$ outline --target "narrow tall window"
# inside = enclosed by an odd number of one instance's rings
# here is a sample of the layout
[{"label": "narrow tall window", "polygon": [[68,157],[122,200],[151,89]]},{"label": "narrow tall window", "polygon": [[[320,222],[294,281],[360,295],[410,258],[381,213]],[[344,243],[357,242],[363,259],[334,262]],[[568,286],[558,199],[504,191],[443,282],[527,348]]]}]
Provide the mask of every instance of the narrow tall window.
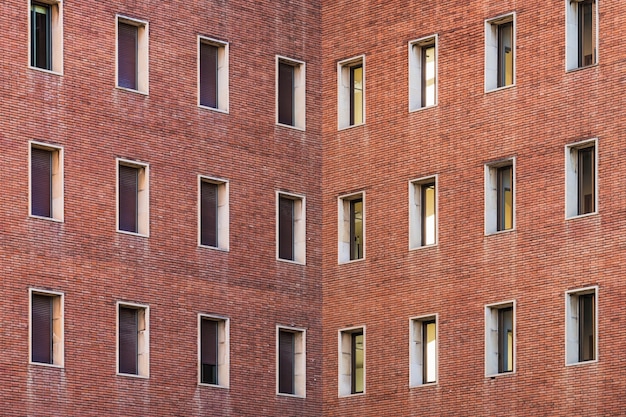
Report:
[{"label": "narrow tall window", "polygon": [[412,111],[422,108],[436,105],[437,95],[437,36],[434,36],[413,41],[409,43],[409,110]]},{"label": "narrow tall window", "polygon": [[43,3],[31,2],[31,66],[48,70],[52,70],[52,48],[51,44],[52,40],[51,17],[52,14],[51,5]]},{"label": "narrow tall window", "polygon": [[353,329],[343,330],[339,332],[339,396],[345,396],[355,394],[360,394],[365,392],[365,328],[355,328]]},{"label": "narrow tall window", "polygon": [[148,168],[146,165],[141,165],[127,161],[120,161],[118,164],[118,230],[121,231],[146,235],[148,234]]},{"label": "narrow tall window", "polygon": [[279,258],[289,260],[294,260],[294,200],[280,196],[279,197],[279,221],[278,225],[279,229]]},{"label": "narrow tall window", "polygon": [[578,66],[581,67],[594,64],[596,61],[595,57],[596,53],[596,31],[595,0],[587,0],[578,2],[578,45],[579,49],[578,58]]},{"label": "narrow tall window", "polygon": [[301,329],[278,327],[277,330],[277,392],[280,394],[285,394],[305,397],[306,375],[306,366],[305,331]]},{"label": "narrow tall window", "polygon": [[120,87],[145,93],[148,92],[148,23],[126,18],[118,17],[117,22],[117,86]]},{"label": "narrow tall window", "polygon": [[597,287],[590,287],[572,291],[566,293],[566,364],[573,364],[597,360]]},{"label": "narrow tall window", "polygon": [[507,86],[513,84],[513,21],[508,22],[497,25],[498,39],[498,87]]},{"label": "narrow tall window", "polygon": [[488,91],[515,84],[515,15],[511,14],[486,21],[485,26],[486,55],[485,64],[485,89]]},{"label": "narrow tall window", "polygon": [[338,63],[338,127],[341,129],[365,123],[365,62],[363,56],[343,61]]},{"label": "narrow tall window", "polygon": [[31,339],[31,362],[36,363],[63,366],[64,347],[63,314],[63,307],[62,294],[36,291],[30,290],[31,301],[30,333]]},{"label": "narrow tall window", "polygon": [[350,212],[350,260],[362,259],[363,255],[364,238],[363,231],[363,200],[359,198],[360,199],[349,200]]},{"label": "narrow tall window", "polygon": [[199,350],[198,354],[199,366],[199,383],[227,388],[229,385],[229,328],[228,319],[203,315],[199,315]]},{"label": "narrow tall window", "polygon": [[147,307],[141,306],[118,304],[118,373],[131,375],[148,376],[149,363],[148,334],[148,311]]},{"label": "narrow tall window", "polygon": [[486,368],[485,371],[487,376],[491,375],[514,372],[514,345],[515,341],[514,324],[514,302],[507,302],[509,303],[487,306],[485,309],[485,364]]},{"label": "narrow tall window", "polygon": [[507,230],[513,228],[513,169],[510,165],[497,168],[497,197],[498,231]]},{"label": "narrow tall window", "polygon": [[198,203],[199,245],[227,250],[229,249],[229,225],[228,182],[220,179],[199,176],[199,199]]},{"label": "narrow tall window", "polygon": [[200,106],[227,112],[229,103],[228,47],[228,43],[199,36],[198,41],[198,103]]},{"label": "narrow tall window", "polygon": [[63,193],[62,152],[61,148],[52,147],[48,145],[31,142],[30,153],[30,214],[33,216],[43,217],[63,221]]},{"label": "narrow tall window", "polygon": [[295,117],[294,95],[295,71],[295,67],[283,62],[278,62],[278,123],[288,125],[294,125]]},{"label": "narrow tall window", "polygon": [[437,331],[436,316],[431,316],[421,318],[411,319],[410,336],[410,386],[416,386],[434,383],[437,381]]},{"label": "narrow tall window", "polygon": [[596,181],[597,169],[597,140],[593,139],[588,141],[566,146],[566,173],[566,198],[565,205],[567,218],[583,215],[590,214],[597,212],[597,185]]},{"label": "narrow tall window", "polygon": [[437,221],[436,217],[437,207],[436,201],[437,197],[436,176],[412,181],[409,184],[409,248],[412,249],[436,244],[437,240]]}]

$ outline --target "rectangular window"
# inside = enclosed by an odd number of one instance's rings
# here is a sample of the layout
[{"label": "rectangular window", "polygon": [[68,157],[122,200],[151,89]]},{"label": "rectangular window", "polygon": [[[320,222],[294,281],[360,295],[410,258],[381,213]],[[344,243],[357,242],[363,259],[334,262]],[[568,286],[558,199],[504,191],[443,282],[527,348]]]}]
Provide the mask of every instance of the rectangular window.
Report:
[{"label": "rectangular window", "polygon": [[514,229],[514,204],[515,200],[514,187],[514,160],[507,160],[485,165],[485,231],[487,235],[501,231],[510,230]]},{"label": "rectangular window", "polygon": [[508,302],[508,303],[486,306],[485,311],[485,321],[486,325],[485,334],[486,341],[485,346],[485,356],[486,376],[505,373],[514,372],[515,333],[514,330],[514,302]]},{"label": "rectangular window", "polygon": [[422,179],[416,180],[409,182],[409,245],[410,249],[437,244],[437,198],[436,177],[429,177]]},{"label": "rectangular window", "polygon": [[229,387],[229,324],[227,319],[216,317],[199,315],[200,334],[199,371],[200,384],[216,385],[222,387]]},{"label": "rectangular window", "polygon": [[229,93],[228,84],[228,44],[223,42],[208,38],[199,37],[199,73],[198,77],[199,93],[199,105],[205,107],[228,112]]},{"label": "rectangular window", "polygon": [[436,316],[429,316],[411,319],[410,324],[410,387],[418,386],[437,382],[437,321]]},{"label": "rectangular window", "polygon": [[566,217],[573,217],[597,212],[597,191],[596,187],[597,165],[597,152],[596,139],[566,146]]},{"label": "rectangular window", "polygon": [[199,245],[202,246],[218,248],[224,250],[229,250],[229,209],[228,182],[223,180],[207,177],[199,176]]},{"label": "rectangular window", "polygon": [[117,21],[117,86],[128,89],[137,91],[148,94],[148,23],[118,16]]},{"label": "rectangular window", "polygon": [[277,243],[278,259],[293,261],[299,263],[305,263],[306,245],[306,239],[305,235],[306,231],[305,206],[305,202],[304,197],[282,193],[278,193],[278,204],[277,211],[278,215],[277,228]]},{"label": "rectangular window", "polygon": [[148,320],[148,307],[144,306],[118,303],[118,373],[123,374],[134,375],[146,377],[149,375],[149,349]]},{"label": "rectangular window", "polygon": [[364,258],[365,248],[365,217],[364,194],[356,194],[339,198],[339,213],[338,217],[339,223],[339,262],[342,263]]},{"label": "rectangular window", "polygon": [[597,324],[597,287],[590,287],[572,291],[566,293],[566,364],[572,364],[597,360],[597,338],[596,334]]},{"label": "rectangular window", "polygon": [[31,142],[30,145],[30,215],[63,221],[63,163],[62,148],[54,147],[46,144]]},{"label": "rectangular window", "polygon": [[277,123],[283,125],[291,126],[304,129],[305,125],[305,63],[277,56]]},{"label": "rectangular window", "polygon": [[362,56],[344,61],[338,63],[338,125],[340,129],[362,124],[365,123],[365,58]]},{"label": "rectangular window", "polygon": [[29,4],[30,10],[29,18],[30,24],[30,30],[29,34],[30,38],[30,67],[52,71],[60,73],[62,70],[62,20],[61,16],[62,8],[62,1],[45,1],[39,2],[30,0]]},{"label": "rectangular window", "polygon": [[485,25],[486,35],[486,56],[485,85],[487,91],[508,86],[513,85],[515,74],[514,70],[515,54],[515,15],[511,14],[486,21]]},{"label": "rectangular window", "polygon": [[63,294],[59,293],[46,292],[30,289],[30,298],[31,312],[30,319],[31,363],[46,364],[58,366],[62,367],[64,362],[64,345]]},{"label": "rectangular window", "polygon": [[365,392],[365,329],[363,328],[340,330],[339,339],[339,396],[343,396],[357,394],[361,394]]},{"label": "rectangular window", "polygon": [[148,188],[148,166],[144,164],[139,164],[135,162],[118,160],[118,231],[133,233],[148,236],[149,219],[148,210],[149,203]]},{"label": "rectangular window", "polygon": [[435,36],[413,41],[409,43],[409,110],[411,111],[426,107],[435,106],[437,98],[437,37]]},{"label": "rectangular window", "polygon": [[304,397],[306,384],[305,371],[306,364],[305,353],[305,335],[304,330],[300,329],[278,327],[278,356],[277,367],[278,365],[277,379],[278,393],[293,395]]},{"label": "rectangular window", "polygon": [[597,37],[598,17],[596,0],[566,0],[566,66],[568,70],[594,65],[597,61]]}]

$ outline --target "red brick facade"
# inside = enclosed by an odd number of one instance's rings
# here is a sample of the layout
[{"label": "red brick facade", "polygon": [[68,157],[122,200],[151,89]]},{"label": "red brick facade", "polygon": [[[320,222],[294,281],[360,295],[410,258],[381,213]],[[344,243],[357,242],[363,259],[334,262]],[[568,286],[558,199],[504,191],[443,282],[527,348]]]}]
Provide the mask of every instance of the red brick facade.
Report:
[{"label": "red brick facade", "polygon": [[[404,2],[288,1],[94,2],[62,1],[62,12],[62,67],[47,71],[29,65],[29,1],[5,0],[0,6],[3,35],[0,133],[4,154],[0,258],[3,264],[0,311],[0,414],[8,416],[386,416],[618,416],[625,411],[624,281],[626,178],[623,174],[624,41],[621,28],[626,12],[619,1],[598,1],[595,63],[571,70],[566,57],[569,1],[532,2]],[[59,221],[31,215],[29,152],[33,144],[63,150],[63,218]],[[147,23],[149,46],[148,92],[140,93],[116,87],[116,29],[119,16]],[[31,291],[63,296],[63,364],[51,367],[31,360]],[[124,233],[117,230],[117,164],[120,159],[149,167],[149,233]],[[149,312],[149,374],[142,378],[117,373],[118,303],[145,306]],[[229,182],[229,250],[198,246],[198,175]],[[229,102],[227,112],[198,107],[198,36],[228,44]],[[199,385],[198,316],[204,314],[229,320],[229,387]],[[306,129],[296,129],[276,124],[276,56],[306,64]],[[277,325],[306,331],[306,395],[277,395]],[[306,263],[277,260],[277,195],[281,192],[306,198]],[[417,39],[436,37],[436,105],[409,112],[409,44]],[[437,224],[435,245],[410,249],[409,229],[411,181],[436,176]],[[514,24],[514,83],[502,88],[486,88],[486,31],[504,21]],[[486,233],[487,176],[504,162],[514,168],[513,228]],[[420,386],[410,381],[411,319],[436,316],[436,381]],[[364,69],[365,123],[339,130],[338,66],[357,57]],[[365,248],[363,259],[339,263],[338,199],[357,194],[364,198]],[[580,171],[567,168],[580,149],[592,145],[595,152],[595,207],[586,215],[568,214],[566,205]],[[591,292],[595,298],[593,354],[591,360],[577,360],[565,338],[573,332],[571,301]],[[494,349],[489,343],[488,315],[502,306],[513,308],[512,371],[488,372]],[[341,331],[349,332],[364,330],[364,393],[341,392]]]}]

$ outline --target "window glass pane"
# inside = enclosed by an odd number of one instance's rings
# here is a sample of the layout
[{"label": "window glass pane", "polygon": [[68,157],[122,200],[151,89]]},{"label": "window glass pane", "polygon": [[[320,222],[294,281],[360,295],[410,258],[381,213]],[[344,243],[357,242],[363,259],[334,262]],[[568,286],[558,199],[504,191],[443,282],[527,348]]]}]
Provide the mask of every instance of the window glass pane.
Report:
[{"label": "window glass pane", "polygon": [[138,28],[136,26],[120,22],[118,24],[118,86],[136,90],[137,88],[137,48]]},{"label": "window glass pane", "polygon": [[350,260],[361,259],[363,256],[363,247],[364,243],[363,234],[363,206],[362,199],[350,200]]},{"label": "window glass pane", "polygon": [[436,381],[436,325],[435,321],[427,321],[422,324],[423,330],[423,356],[424,354],[423,363],[423,383],[431,383]]},{"label": "window glass pane", "polygon": [[432,45],[422,47],[422,71],[423,75],[422,84],[422,106],[431,106],[435,104],[435,92],[436,94],[435,85],[436,76],[435,53],[435,46]]},{"label": "window glass pane", "polygon": [[510,85],[513,83],[513,22],[508,22],[498,25],[498,87]]},{"label": "window glass pane", "polygon": [[207,246],[218,247],[218,184],[201,181],[201,244]]},{"label": "window glass pane", "polygon": [[499,344],[498,349],[498,355],[499,361],[498,372],[512,372],[513,368],[513,310],[510,306],[509,308],[503,308],[498,310],[498,340]]},{"label": "window glass pane", "polygon": [[51,37],[50,16],[51,14],[50,5],[32,2],[31,7],[31,66],[51,70],[51,46],[50,48]]},{"label": "window glass pane", "polygon": [[436,240],[435,232],[436,228],[436,220],[435,213],[436,209],[435,194],[435,183],[421,184],[422,222],[422,245],[430,245],[435,244]]},{"label": "window glass pane", "polygon": [[595,64],[595,1],[589,0],[579,3],[578,7],[579,19],[579,66],[585,66]]},{"label": "window glass pane", "polygon": [[138,309],[119,307],[119,373],[138,374]]},{"label": "window glass pane", "polygon": [[201,382],[209,384],[218,384],[218,321],[214,320],[203,319],[201,322]]},{"label": "window glass pane", "polygon": [[511,165],[506,167],[501,167],[497,169],[497,194],[498,230],[507,230],[513,228],[513,169]]},{"label": "window glass pane", "polygon": [[294,260],[294,200],[282,197],[279,197],[279,258],[281,259]]},{"label": "window glass pane", "polygon": [[357,125],[363,123],[363,69],[362,65],[357,65],[359,66],[350,67],[350,87],[351,91],[350,100],[350,125]]},{"label": "window glass pane", "polygon": [[53,364],[53,331],[52,327],[53,311],[53,297],[36,294],[32,294],[31,338],[32,348],[32,362]]},{"label": "window glass pane", "polygon": [[595,359],[595,294],[585,294],[579,296],[579,361],[586,361]]},{"label": "window glass pane", "polygon": [[119,230],[134,232],[138,231],[137,213],[138,205],[138,179],[139,169],[123,165],[119,165],[119,208],[118,212],[119,218]]},{"label": "window glass pane", "polygon": [[31,148],[31,207],[32,215],[47,217],[52,217],[52,152],[50,151],[37,148]]},{"label": "window glass pane", "polygon": [[295,377],[294,379],[295,361],[295,334],[290,332],[283,331],[279,331],[279,393],[295,394]]},{"label": "window glass pane", "polygon": [[595,200],[594,196],[595,192],[595,147],[590,147],[578,150],[579,186],[578,200],[579,208],[579,214],[591,213],[595,211]]},{"label": "window glass pane", "polygon": [[363,333],[354,333],[352,336],[352,389],[351,393],[362,393],[364,390],[364,338]]},{"label": "window glass pane", "polygon": [[207,107],[218,108],[218,79],[217,75],[218,71],[218,47],[214,45],[204,43],[200,43],[200,104]]},{"label": "window glass pane", "polygon": [[281,62],[279,62],[278,87],[279,91],[278,98],[278,113],[279,111],[278,119],[279,123],[294,126],[294,77],[295,67],[291,65]]}]

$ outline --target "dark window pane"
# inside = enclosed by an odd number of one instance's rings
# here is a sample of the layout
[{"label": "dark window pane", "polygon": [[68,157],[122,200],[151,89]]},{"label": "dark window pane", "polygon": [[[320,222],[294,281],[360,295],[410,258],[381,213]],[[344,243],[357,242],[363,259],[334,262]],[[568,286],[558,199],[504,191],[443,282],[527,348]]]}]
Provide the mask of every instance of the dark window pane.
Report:
[{"label": "dark window pane", "polygon": [[138,310],[133,308],[119,307],[119,372],[129,374],[138,374]]},{"label": "dark window pane", "polygon": [[31,148],[31,210],[33,215],[47,217],[52,217],[52,151],[35,148]]},{"label": "dark window pane", "polygon": [[31,66],[49,70],[51,69],[51,32],[50,21],[51,9],[50,5],[32,2],[31,7]]},{"label": "dark window pane", "polygon": [[209,384],[218,384],[218,321],[213,320],[203,319],[201,322],[201,382]]},{"label": "dark window pane", "polygon": [[217,75],[218,71],[218,46],[202,43],[200,45],[200,104],[207,107],[218,108],[218,79]]},{"label": "dark window pane", "polygon": [[361,64],[356,66],[350,67],[350,125],[357,125],[363,123],[363,68]]},{"label": "dark window pane", "polygon": [[350,260],[362,259],[363,255],[363,247],[364,243],[363,234],[363,208],[362,199],[350,200]]},{"label": "dark window pane", "polygon": [[578,3],[578,34],[579,50],[578,63],[579,67],[595,64],[595,0],[587,0],[582,2]]},{"label": "dark window pane", "polygon": [[137,88],[137,46],[138,28],[136,26],[120,22],[118,24],[118,86],[136,90]]},{"label": "dark window pane", "polygon": [[364,392],[364,339],[362,331],[351,335],[351,358],[352,362],[351,367],[351,392],[352,394]]},{"label": "dark window pane", "polygon": [[53,305],[53,297],[36,294],[32,294],[32,314],[31,323],[32,327],[31,331],[32,353],[32,361],[35,362],[53,364],[53,332],[52,325],[53,313],[52,309]]},{"label": "dark window pane", "polygon": [[201,186],[201,244],[207,246],[218,247],[218,185],[216,184],[202,181]]},{"label": "dark window pane", "polygon": [[595,294],[585,294],[579,296],[579,361],[587,361],[595,359]]},{"label": "dark window pane", "polygon": [[578,152],[578,207],[578,214],[585,214],[595,212],[595,147],[588,147],[590,148],[579,149]]},{"label": "dark window pane", "polygon": [[282,197],[279,197],[279,258],[281,259],[294,260],[294,200]]},{"label": "dark window pane", "polygon": [[498,309],[498,359],[499,357],[498,372],[500,373],[513,371],[513,310],[512,307]]},{"label": "dark window pane", "polygon": [[513,226],[513,168],[511,166],[497,168],[497,230],[499,231],[511,229]]},{"label": "dark window pane", "polygon": [[294,394],[295,392],[295,334],[290,332],[283,331],[279,331],[279,393]]},{"label": "dark window pane", "polygon": [[507,22],[497,26],[498,32],[498,87],[510,85],[513,83],[513,22]]},{"label": "dark window pane", "polygon": [[138,177],[139,169],[123,165],[119,165],[119,230],[137,233],[138,229],[137,214],[138,208]]},{"label": "dark window pane", "polygon": [[294,66],[281,62],[279,63],[278,86],[279,93],[278,96],[278,119],[279,123],[294,126],[294,70],[295,70]]}]

